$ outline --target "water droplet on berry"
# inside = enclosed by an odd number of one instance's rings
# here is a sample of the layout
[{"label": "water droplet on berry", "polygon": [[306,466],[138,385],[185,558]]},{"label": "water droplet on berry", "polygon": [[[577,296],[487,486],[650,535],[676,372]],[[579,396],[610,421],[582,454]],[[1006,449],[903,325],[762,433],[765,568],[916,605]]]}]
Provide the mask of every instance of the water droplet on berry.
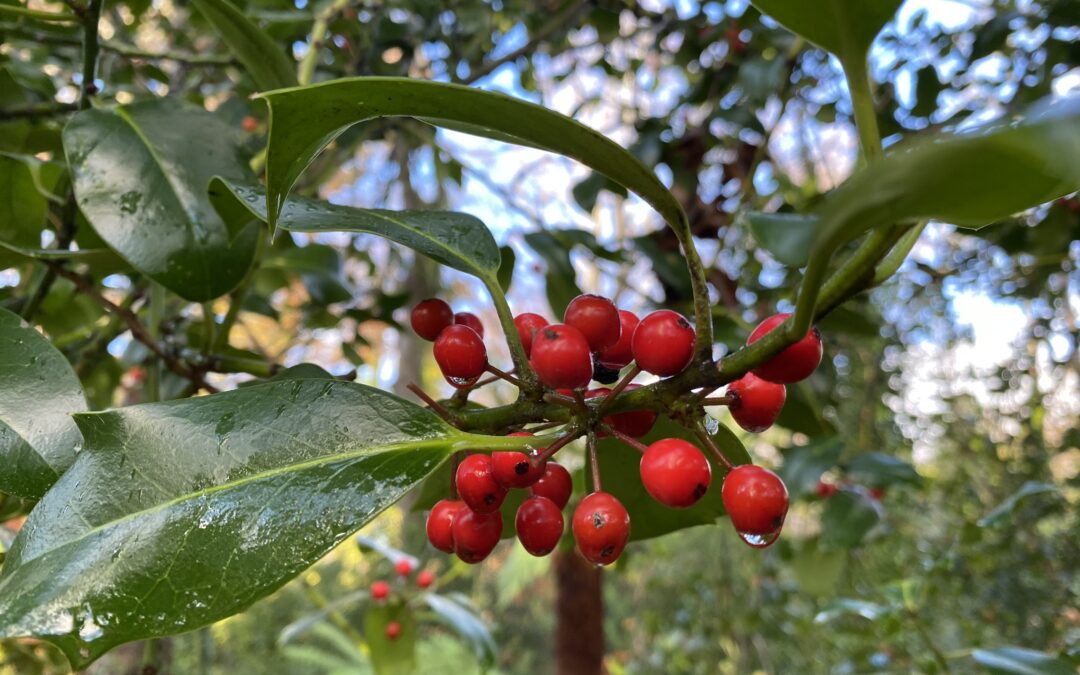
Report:
[{"label": "water droplet on berry", "polygon": [[766,548],[772,545],[779,537],[783,528],[781,526],[772,532],[765,534],[754,534],[738,532],[739,537],[748,545],[754,548]]}]

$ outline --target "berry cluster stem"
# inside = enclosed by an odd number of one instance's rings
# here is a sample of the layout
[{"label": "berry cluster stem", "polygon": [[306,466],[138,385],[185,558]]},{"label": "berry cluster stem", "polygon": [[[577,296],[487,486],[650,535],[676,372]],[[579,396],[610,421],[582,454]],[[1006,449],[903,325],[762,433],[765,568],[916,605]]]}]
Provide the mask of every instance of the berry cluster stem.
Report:
[{"label": "berry cluster stem", "polygon": [[600,418],[611,405],[615,398],[624,391],[627,386],[641,373],[641,368],[635,365],[616,385],[604,399],[598,409],[597,414]]},{"label": "berry cluster stem", "polygon": [[583,435],[584,431],[577,427],[573,427],[541,452],[529,460],[533,465],[537,466],[548,460],[569,443]]},{"label": "berry cluster stem", "polygon": [[449,411],[425,392],[418,386],[414,383],[407,384],[407,389],[423,401],[428,407],[445,420],[450,421],[451,417]]},{"label": "berry cluster stem", "polygon": [[718,462],[725,466],[728,471],[732,470],[734,466],[731,462],[715,443],[712,437],[703,426],[699,420],[695,424],[693,430],[697,437]]},{"label": "berry cluster stem", "polygon": [[602,488],[597,445],[597,438],[595,432],[589,431],[587,439],[587,450],[589,458],[592,483],[592,491],[595,493],[601,492]]},{"label": "berry cluster stem", "polygon": [[632,447],[642,452],[647,451],[647,446],[636,439],[618,430],[610,425],[605,424],[601,426],[602,430]]}]

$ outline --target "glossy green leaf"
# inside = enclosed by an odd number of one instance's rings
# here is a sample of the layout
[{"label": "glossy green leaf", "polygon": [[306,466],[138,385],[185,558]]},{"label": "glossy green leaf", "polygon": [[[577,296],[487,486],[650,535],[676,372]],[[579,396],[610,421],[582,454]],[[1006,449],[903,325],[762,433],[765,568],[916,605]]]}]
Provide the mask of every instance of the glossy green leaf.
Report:
[{"label": "glossy green leaf", "polygon": [[468,643],[484,671],[494,666],[496,655],[496,645],[489,629],[474,609],[465,604],[468,598],[457,599],[429,592],[423,597],[426,603],[440,619],[454,630]]},{"label": "glossy green leaf", "polygon": [[41,244],[41,231],[46,223],[45,219],[48,209],[48,200],[37,188],[32,170],[24,158],[0,152],[0,270],[19,261],[22,256],[14,248],[38,248]]},{"label": "glossy green leaf", "polygon": [[789,213],[776,213],[750,212],[744,215],[750,231],[759,245],[767,250],[777,261],[794,268],[803,267],[807,261],[811,245],[817,232],[819,222],[817,216]]},{"label": "glossy green leaf", "polygon": [[[279,218],[280,227],[291,231],[313,232],[348,231],[374,234],[411,248],[447,266],[484,278],[493,278],[498,272],[501,262],[500,250],[489,231],[480,220],[470,215],[455,212],[428,210],[420,211],[391,211],[379,209],[364,209],[299,198],[290,198],[284,205]],[[260,188],[214,179],[209,188],[210,199],[221,212],[229,212],[241,205],[260,220],[267,220],[265,192]]]},{"label": "glossy green leaf", "polygon": [[[386,605],[374,605],[365,612],[363,623],[364,635],[368,643],[370,659],[377,675],[410,675],[415,672],[417,628],[416,621],[413,613],[407,605],[396,603]],[[398,623],[401,632],[395,640],[386,636],[386,628],[392,622]]]},{"label": "glossy green leaf", "polygon": [[820,541],[825,548],[852,548],[859,545],[865,537],[880,521],[879,507],[873,503],[871,499],[862,493],[849,490],[840,490],[826,500],[825,507],[821,517],[822,534]]},{"label": "glossy green leaf", "polygon": [[86,411],[87,407],[79,380],[64,356],[43,336],[13,313],[0,309],[0,492],[27,498],[39,498],[70,467],[82,442],[82,437],[71,416],[75,412]]},{"label": "glossy green leaf", "polygon": [[803,433],[813,438],[818,438],[832,436],[837,432],[833,424],[822,416],[821,411],[822,407],[816,395],[806,381],[787,385],[787,398],[776,424],[792,431]]},{"label": "glossy green leaf", "polygon": [[1075,675],[1077,668],[1076,664],[1052,654],[1019,647],[1002,647],[994,649],[977,649],[972,652],[972,660],[994,673],[1003,673],[1011,675]]},{"label": "glossy green leaf", "polygon": [[294,63],[279,47],[276,42],[227,0],[192,0],[192,4],[208,20],[252,78],[259,89],[266,90],[295,86],[297,82]]},{"label": "glossy green leaf", "polygon": [[30,248],[13,245],[0,240],[0,261],[4,260],[4,252],[10,254],[15,258],[21,258],[29,260],[52,261],[73,261],[86,263],[95,267],[104,265],[111,267],[124,266],[123,262],[111,249],[88,249],[82,250]]},{"label": "glossy green leaf", "polygon": [[513,248],[508,245],[500,247],[500,256],[501,260],[497,275],[498,284],[504,293],[508,292],[512,283],[516,259],[516,255]]},{"label": "glossy green leaf", "polygon": [[894,15],[903,0],[823,0],[819,2],[806,2],[802,0],[752,0],[752,4],[791,31],[800,35],[845,60],[858,58],[863,59],[875,37]]},{"label": "glossy green leaf", "polygon": [[119,643],[190,630],[238,612],[288,581],[402,496],[462,445],[483,449],[522,447],[521,439],[474,436],[456,431],[430,412],[381,391],[351,383],[318,379],[282,381],[209,396],[77,415],[86,442],[75,463],[34,509],[14,544],[0,578],[0,637],[36,635],[57,643],[78,669]]},{"label": "glossy green leaf", "polygon": [[78,113],[64,129],[64,147],[74,178],[77,203],[101,238],[134,267],[186,299],[197,302],[212,299],[232,290],[241,280],[252,262],[258,229],[248,225],[239,235],[230,236],[227,226],[210,205],[206,195],[207,184],[215,174],[238,181],[251,180],[236,131],[210,113],[162,99],[107,110],[95,109]]},{"label": "glossy green leaf", "polygon": [[[660,504],[647,493],[640,477],[641,452],[612,437],[598,441],[600,472],[605,490],[616,496],[632,515],[631,540],[648,539],[689,527],[714,523],[726,513],[722,500],[721,489],[724,471],[713,463],[713,478],[711,487],[698,503],[688,509],[673,509]],[[660,418],[650,433],[640,440],[647,445],[662,438],[682,438],[699,446],[695,435],[666,418]],[[737,449],[732,443],[733,436],[722,425],[713,436],[734,464],[751,463],[749,456],[736,438]],[[586,484],[592,479],[587,477]]]},{"label": "glossy green leaf", "polygon": [[627,151],[603,135],[553,110],[505,95],[452,84],[404,78],[369,77],[344,79],[261,94],[271,109],[267,170],[268,221],[274,227],[284,207],[287,193],[308,164],[331,141],[351,125],[384,116],[415,116],[431,123],[497,139],[532,146],[573,158],[641,196],[670,223],[684,222],[685,216],[679,203],[654,174]]},{"label": "glossy green leaf", "polygon": [[1009,520],[1021,502],[1033,496],[1047,494],[1061,495],[1058,487],[1052,484],[1033,481],[1026,481],[1023,486],[985,516],[976,522],[981,527],[988,527],[997,526]]}]

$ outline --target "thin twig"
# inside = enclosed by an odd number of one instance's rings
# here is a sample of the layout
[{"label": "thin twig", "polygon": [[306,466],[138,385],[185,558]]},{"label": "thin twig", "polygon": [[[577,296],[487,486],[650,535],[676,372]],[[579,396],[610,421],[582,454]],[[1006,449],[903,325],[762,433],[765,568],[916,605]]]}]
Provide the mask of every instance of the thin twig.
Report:
[{"label": "thin twig", "polygon": [[535,467],[542,465],[569,443],[583,435],[584,431],[578,427],[574,427],[538,454],[530,457],[530,463]]},{"label": "thin twig", "polygon": [[632,381],[642,371],[636,364],[616,385],[605,398],[599,407],[597,412],[598,416],[602,417],[604,413],[612,404],[614,400]]},{"label": "thin twig", "polygon": [[620,440],[643,453],[647,450],[647,446],[636,439],[610,425],[605,424],[601,425],[601,429],[612,436]]},{"label": "thin twig", "polygon": [[719,397],[710,397],[701,399],[700,404],[706,406],[729,406],[736,402],[737,397],[732,395],[724,395]]},{"label": "thin twig", "polygon": [[4,121],[22,119],[40,119],[64,115],[77,110],[79,106],[75,103],[62,103],[48,102],[21,106],[0,110],[0,120]]},{"label": "thin twig", "polygon": [[407,389],[423,401],[436,413],[445,420],[449,421],[451,418],[450,413],[439,403],[430,396],[414,383],[407,384]]},{"label": "thin twig", "polygon": [[724,465],[729,471],[735,467],[732,463],[716,445],[713,439],[704,428],[699,419],[694,425],[693,431],[698,438],[720,463]]},{"label": "thin twig", "polygon": [[587,440],[587,449],[590,463],[593,492],[601,492],[602,488],[597,447],[597,440],[595,432],[590,431]]},{"label": "thin twig", "polygon": [[519,388],[523,388],[524,384],[517,378],[510,374],[495,367],[490,364],[486,367],[487,372],[491,373],[496,377],[515,385]]}]

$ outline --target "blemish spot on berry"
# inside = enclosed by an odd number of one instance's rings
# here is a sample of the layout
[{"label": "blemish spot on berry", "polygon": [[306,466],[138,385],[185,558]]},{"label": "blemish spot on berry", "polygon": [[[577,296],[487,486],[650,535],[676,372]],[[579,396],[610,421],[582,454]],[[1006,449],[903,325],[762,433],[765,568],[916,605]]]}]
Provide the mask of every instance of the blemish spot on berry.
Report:
[{"label": "blemish spot on berry", "polygon": [[599,512],[594,512],[592,515],[593,525],[595,529],[599,529],[603,528],[605,524],[604,519]]},{"label": "blemish spot on berry", "polygon": [[699,499],[708,491],[708,486],[702,483],[698,483],[695,488],[693,492],[695,499]]},{"label": "blemish spot on berry", "polygon": [[550,329],[544,329],[542,332],[542,336],[547,340],[555,340],[559,339],[559,334],[557,331]]},{"label": "blemish spot on berry", "polygon": [[687,319],[683,317],[680,317],[677,322],[680,328],[686,329],[691,327],[691,326]]},{"label": "blemish spot on berry", "polygon": [[488,505],[494,504],[497,498],[495,494],[489,493],[484,496],[484,503]]},{"label": "blemish spot on berry", "polygon": [[605,559],[612,557],[615,551],[615,546],[607,546],[600,551],[600,557]]},{"label": "blemish spot on berry", "polygon": [[525,461],[517,463],[514,468],[515,473],[518,475],[524,475],[528,473],[529,469],[529,462]]}]

